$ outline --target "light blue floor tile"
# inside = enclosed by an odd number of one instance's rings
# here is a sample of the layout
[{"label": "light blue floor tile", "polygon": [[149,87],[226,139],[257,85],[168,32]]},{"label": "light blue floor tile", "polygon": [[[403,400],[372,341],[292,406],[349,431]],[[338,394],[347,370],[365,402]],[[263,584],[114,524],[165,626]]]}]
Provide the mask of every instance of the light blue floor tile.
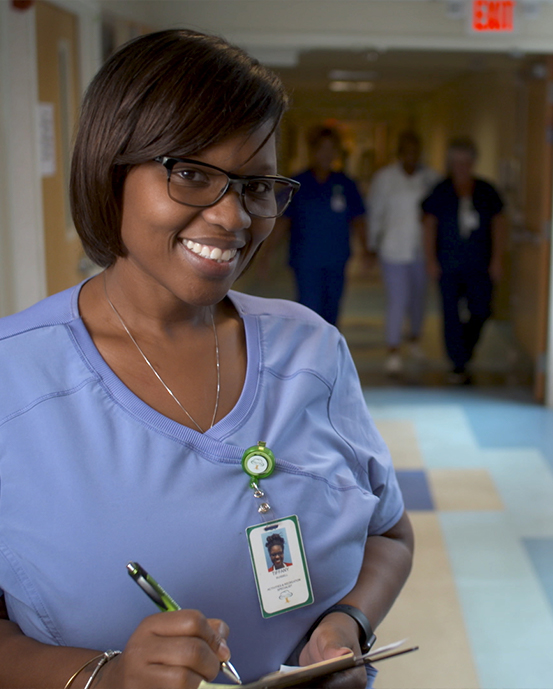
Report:
[{"label": "light blue floor tile", "polygon": [[490,473],[501,497],[507,508],[513,530],[520,536],[537,537],[553,537],[553,475],[540,450],[532,448],[522,449],[486,450],[481,453],[483,463]]}]

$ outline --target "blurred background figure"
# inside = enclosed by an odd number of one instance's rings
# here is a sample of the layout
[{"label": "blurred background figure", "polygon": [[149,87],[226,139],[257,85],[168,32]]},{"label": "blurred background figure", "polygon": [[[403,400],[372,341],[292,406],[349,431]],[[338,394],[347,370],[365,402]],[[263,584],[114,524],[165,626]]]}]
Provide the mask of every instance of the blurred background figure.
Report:
[{"label": "blurred background figure", "polygon": [[346,264],[350,256],[350,234],[355,233],[362,237],[364,233],[364,203],[354,181],[334,168],[341,156],[341,143],[337,131],[329,127],[317,126],[308,133],[309,168],[295,177],[301,184],[301,188],[294,198],[284,217],[279,220],[280,232],[290,230],[289,263],[295,275],[297,300],[315,311],[333,325],[337,323],[344,285]]},{"label": "blurred background figure", "polygon": [[392,375],[399,373],[403,367],[400,351],[404,321],[408,316],[410,329],[409,336],[411,355],[420,359],[423,355],[419,342],[424,318],[426,286],[427,278],[422,246],[421,202],[430,192],[440,178],[437,172],[421,164],[421,143],[417,134],[411,131],[404,131],[399,137],[396,162],[381,169],[374,175],[367,201],[368,211],[367,220],[368,241],[370,248],[379,255],[386,292],[386,340],[388,355],[385,364],[386,372]]},{"label": "blurred background figure", "polygon": [[[438,280],[442,298],[444,339],[447,353],[453,367],[447,379],[451,384],[466,384],[471,382],[466,366],[471,359],[485,321],[490,317],[493,286],[500,278],[506,225],[502,199],[492,184],[473,176],[477,155],[476,146],[470,138],[456,138],[449,143],[447,158],[448,178],[440,183],[423,203],[426,261],[430,276]],[[464,302],[468,318],[463,318],[461,312]]]}]

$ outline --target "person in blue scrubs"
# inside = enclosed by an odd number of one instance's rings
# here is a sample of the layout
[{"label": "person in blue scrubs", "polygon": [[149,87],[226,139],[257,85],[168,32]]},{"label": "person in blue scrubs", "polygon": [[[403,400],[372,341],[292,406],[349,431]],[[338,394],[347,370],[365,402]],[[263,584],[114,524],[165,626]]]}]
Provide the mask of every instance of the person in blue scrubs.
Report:
[{"label": "person in blue scrubs", "polygon": [[[342,334],[312,311],[294,302],[250,296],[232,289],[296,191],[298,183],[277,173],[277,129],[288,100],[277,76],[242,50],[217,37],[186,30],[168,30],[137,37],[108,59],[87,89],[74,149],[70,192],[74,222],[88,257],[104,270],[97,275],[0,322],[0,687],[46,689],[193,689],[220,676],[221,662],[230,659],[245,683],[276,670],[292,656],[301,666],[361,650],[393,603],[409,574],[413,548],[411,528],[389,453],[368,412],[353,362]],[[251,565],[249,533],[270,530],[268,521],[298,525],[286,530],[287,570],[312,596],[275,598],[272,588],[257,589],[257,574],[268,576],[264,544],[260,541],[261,566]],[[127,562],[137,561],[167,590],[182,609],[162,613],[127,574]],[[241,461],[262,446],[270,449],[275,466],[255,484]],[[376,674],[375,668],[356,668],[330,680],[329,686],[364,689]]]},{"label": "person in blue scrubs", "polygon": [[[470,139],[458,138],[451,142],[448,149],[448,175],[422,203],[426,261],[429,275],[438,281],[442,298],[444,339],[447,353],[453,367],[447,379],[451,384],[466,384],[472,382],[467,368],[480,337],[484,324],[491,314],[493,287],[501,277],[505,230],[505,219],[501,197],[491,183],[473,176],[478,150]],[[465,301],[469,316],[468,320],[463,320],[460,312],[461,300]]]},{"label": "person in blue scrubs", "polygon": [[344,286],[346,265],[351,254],[350,239],[353,234],[359,236],[364,243],[364,204],[355,182],[344,174],[333,170],[333,165],[341,155],[341,145],[339,137],[334,129],[326,127],[316,127],[309,133],[308,140],[311,167],[295,177],[302,187],[279,222],[283,231],[290,230],[289,263],[295,274],[298,302],[312,309],[333,325],[337,323]]}]

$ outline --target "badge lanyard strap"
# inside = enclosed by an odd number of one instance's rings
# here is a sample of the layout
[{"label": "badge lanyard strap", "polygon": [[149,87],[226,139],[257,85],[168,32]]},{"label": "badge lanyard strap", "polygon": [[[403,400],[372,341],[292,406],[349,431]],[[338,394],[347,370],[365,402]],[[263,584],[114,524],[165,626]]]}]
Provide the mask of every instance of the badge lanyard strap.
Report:
[{"label": "badge lanyard strap", "polygon": [[265,442],[259,441],[256,445],[251,447],[246,450],[242,458],[241,463],[243,471],[250,477],[249,485],[253,492],[254,497],[258,502],[257,511],[265,522],[268,514],[271,510],[271,505],[265,499],[265,493],[260,487],[260,483],[261,479],[267,478],[274,472],[276,465],[275,457],[272,451],[267,447]]}]

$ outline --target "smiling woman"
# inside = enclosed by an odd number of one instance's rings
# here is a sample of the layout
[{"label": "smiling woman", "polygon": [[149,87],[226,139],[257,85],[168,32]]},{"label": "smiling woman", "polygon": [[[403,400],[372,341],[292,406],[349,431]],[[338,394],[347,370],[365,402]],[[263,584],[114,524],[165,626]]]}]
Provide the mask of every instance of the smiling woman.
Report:
[{"label": "smiling woman", "polygon": [[[196,689],[201,680],[213,680],[228,657],[246,682],[275,670],[288,659],[305,664],[360,650],[397,596],[411,568],[412,534],[387,449],[367,412],[350,354],[339,332],[303,306],[242,295],[231,290],[299,186],[277,174],[275,132],[287,102],[279,79],[248,55],[217,37],[174,30],[143,36],[126,45],[103,66],[86,94],[73,159],[71,193],[74,221],[88,256],[105,269],[100,275],[0,322],[0,509],[0,688]],[[182,609],[153,615],[150,603],[123,573],[127,562],[137,559],[167,586]],[[286,547],[272,547],[269,554],[278,574],[268,573],[264,542],[277,523],[286,533]],[[376,672],[355,669],[335,679],[338,686],[362,689]],[[274,581],[288,571],[285,595],[274,594]],[[258,463],[241,462],[253,454]]]}]

